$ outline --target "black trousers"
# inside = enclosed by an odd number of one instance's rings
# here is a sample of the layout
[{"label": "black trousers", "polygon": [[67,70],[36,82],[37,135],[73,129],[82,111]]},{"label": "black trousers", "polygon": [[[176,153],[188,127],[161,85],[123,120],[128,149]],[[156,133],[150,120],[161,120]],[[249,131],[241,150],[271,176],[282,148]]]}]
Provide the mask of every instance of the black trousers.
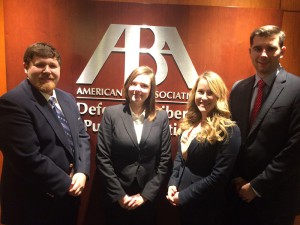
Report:
[{"label": "black trousers", "polygon": [[118,202],[115,203],[106,208],[105,218],[106,224],[107,225],[155,225],[156,223],[155,213],[154,209],[154,205],[150,202],[147,201],[147,202],[142,205],[139,207],[133,210],[128,210],[121,207]]},{"label": "black trousers", "polygon": [[265,204],[261,204],[261,200],[257,198],[252,201],[253,202],[248,203],[244,202],[237,197],[236,198],[233,203],[232,211],[231,216],[232,214],[231,225],[294,225],[295,216],[291,213],[287,213],[282,210],[278,209],[277,205],[273,204],[273,205],[268,204],[267,207]]},{"label": "black trousers", "polygon": [[[154,203],[149,201],[147,201],[142,205],[133,210],[128,210],[121,207],[118,202],[112,203],[107,203],[104,205],[105,213],[105,217],[106,225],[156,225],[156,216]],[[131,186],[126,188],[125,191],[129,196],[141,193],[142,189],[139,185],[136,179],[135,179]]]}]

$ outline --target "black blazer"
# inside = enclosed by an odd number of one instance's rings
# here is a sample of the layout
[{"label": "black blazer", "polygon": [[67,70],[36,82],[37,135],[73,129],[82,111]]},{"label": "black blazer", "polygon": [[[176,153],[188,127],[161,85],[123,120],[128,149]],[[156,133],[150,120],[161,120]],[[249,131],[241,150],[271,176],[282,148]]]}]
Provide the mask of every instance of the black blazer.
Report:
[{"label": "black blazer", "polygon": [[283,68],[275,79],[275,80],[253,126],[249,128],[249,119],[250,105],[255,76],[245,79],[236,84],[231,92],[230,99],[230,103],[233,119],[236,120],[241,130],[242,138],[242,145],[235,172],[236,176],[240,176],[250,182],[252,187],[263,197],[254,199],[256,200],[248,207],[259,207],[260,212],[273,212],[272,217],[284,214],[290,215],[295,213],[297,197],[299,191],[300,171],[299,164],[300,154],[300,78],[287,72]]},{"label": "black blazer", "polygon": [[115,202],[127,194],[127,191],[131,189],[135,179],[137,180],[141,195],[151,201],[156,197],[164,179],[166,178],[171,160],[171,151],[170,138],[169,123],[167,115],[165,111],[158,111],[155,120],[151,122],[145,118],[143,128],[140,144],[137,143],[137,139],[129,106],[128,104],[121,104],[112,106],[106,108],[102,119],[98,135],[98,142],[96,147],[97,155],[96,161],[97,167],[103,176],[105,181],[106,190],[111,202]]},{"label": "black blazer", "polygon": [[[26,79],[15,88],[4,95],[0,99],[0,148],[3,152],[4,158],[1,183],[2,187],[1,190],[2,196],[1,201],[2,219],[3,223],[12,224],[43,224],[51,220],[48,218],[60,218],[58,210],[65,202],[64,198],[69,197],[68,192],[71,182],[69,175],[69,167],[70,163],[75,163],[75,172],[82,172],[89,176],[90,164],[90,153],[89,136],[85,130],[84,124],[80,116],[77,105],[73,96],[61,90],[56,89],[57,98],[69,124],[73,139],[75,151],[73,155],[62,127],[60,123],[42,94],[27,81]],[[62,209],[60,213],[67,213]]]},{"label": "black blazer", "polygon": [[216,206],[224,201],[225,193],[225,188],[228,183],[240,146],[241,141],[239,128],[235,126],[229,129],[229,140],[212,144],[207,142],[201,143],[196,140],[196,138],[192,141],[187,151],[187,160],[184,160],[182,154],[180,141],[179,137],[178,144],[179,148],[174,162],[173,171],[169,181],[169,186],[176,186],[179,192],[179,203],[182,207],[187,204],[192,204],[205,207],[208,205]]}]

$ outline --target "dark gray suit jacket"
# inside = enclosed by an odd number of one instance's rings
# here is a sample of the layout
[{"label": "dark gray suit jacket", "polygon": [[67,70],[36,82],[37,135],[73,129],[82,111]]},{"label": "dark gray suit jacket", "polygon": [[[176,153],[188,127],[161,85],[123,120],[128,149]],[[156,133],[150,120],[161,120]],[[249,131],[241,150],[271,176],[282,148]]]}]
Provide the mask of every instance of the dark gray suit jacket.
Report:
[{"label": "dark gray suit jacket", "polygon": [[167,175],[171,160],[171,153],[170,138],[169,123],[167,115],[165,111],[158,111],[155,120],[151,122],[147,119],[144,120],[143,129],[140,144],[137,143],[137,139],[130,110],[128,104],[121,104],[112,106],[106,108],[102,119],[98,135],[98,141],[96,149],[97,153],[97,167],[103,176],[105,181],[105,188],[111,202],[116,202],[122,197],[126,195],[128,191],[132,190],[136,178],[138,185],[138,189],[141,190],[140,194],[152,202],[155,199],[162,184]]},{"label": "dark gray suit jacket", "polygon": [[253,76],[239,82],[233,89],[230,96],[230,103],[233,120],[236,120],[241,130],[242,138],[242,145],[235,172],[236,176],[240,176],[250,182],[252,187],[263,197],[257,198],[248,207],[258,208],[260,215],[273,215],[269,218],[276,218],[276,216],[289,215],[294,214],[298,198],[300,175],[300,92],[300,78],[287,72],[283,68],[275,79],[267,97],[263,104],[255,122],[250,129],[249,120],[250,104],[255,77]]},{"label": "dark gray suit jacket", "polygon": [[1,182],[2,186],[2,197],[1,201],[2,217],[2,222],[10,224],[45,224],[53,219],[62,217],[67,211],[61,208],[67,202],[69,197],[68,192],[71,182],[69,167],[72,162],[75,166],[75,172],[85,173],[89,177],[90,167],[90,153],[89,136],[85,130],[84,124],[80,116],[77,105],[73,96],[61,90],[56,89],[57,98],[69,124],[73,139],[75,150],[73,154],[63,129],[59,121],[49,105],[41,93],[28,82],[26,79],[15,88],[4,95],[0,99],[0,147],[4,156],[3,169]]}]

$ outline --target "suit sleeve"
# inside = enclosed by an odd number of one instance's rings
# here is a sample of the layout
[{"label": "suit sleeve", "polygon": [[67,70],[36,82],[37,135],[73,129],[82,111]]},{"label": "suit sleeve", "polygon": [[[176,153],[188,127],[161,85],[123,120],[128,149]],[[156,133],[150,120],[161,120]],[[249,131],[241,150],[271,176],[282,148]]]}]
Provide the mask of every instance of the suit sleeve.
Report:
[{"label": "suit sleeve", "polygon": [[62,196],[67,193],[71,183],[71,177],[59,167],[48,157],[41,153],[41,143],[40,143],[30,114],[18,105],[8,100],[2,98],[0,101],[0,122],[1,126],[0,133],[0,148],[4,154],[5,162],[13,171],[14,174],[25,183],[32,187],[36,187],[46,193],[50,193],[56,196]]},{"label": "suit sleeve", "polygon": [[180,205],[183,205],[194,200],[202,200],[210,196],[214,196],[214,195],[222,192],[227,184],[233,168],[239,149],[241,141],[239,128],[236,126],[233,127],[231,136],[228,142],[219,143],[218,146],[219,150],[216,159],[216,161],[211,173],[207,176],[190,185],[189,187],[179,192],[179,201]]},{"label": "suit sleeve", "polygon": [[97,168],[103,176],[105,184],[106,190],[113,202],[118,201],[122,197],[126,195],[126,193],[122,187],[120,182],[114,170],[111,156],[112,150],[112,140],[113,126],[111,116],[109,112],[109,108],[106,108],[103,115],[99,129],[96,150],[96,162]]},{"label": "suit sleeve", "polygon": [[265,196],[272,193],[273,190],[277,190],[283,182],[290,182],[285,180],[288,178],[295,179],[293,173],[299,169],[300,145],[300,94],[299,90],[294,100],[294,104],[291,108],[290,115],[290,121],[287,120],[286,123],[289,122],[287,134],[282,133],[282,137],[284,140],[284,136],[287,135],[285,144],[281,151],[276,155],[261,173],[250,182],[251,186],[262,196]]},{"label": "suit sleeve", "polygon": [[90,173],[90,137],[86,130],[85,124],[84,123],[80,115],[76,102],[75,98],[71,95],[70,95],[72,99],[74,104],[73,105],[76,116],[73,118],[77,124],[78,128],[78,153],[79,151],[78,164],[76,171],[78,173],[84,173],[89,179]]},{"label": "suit sleeve", "polygon": [[168,174],[171,163],[171,143],[170,136],[169,121],[167,115],[165,111],[160,111],[161,115],[163,115],[162,128],[162,135],[160,141],[160,147],[161,145],[160,153],[158,157],[158,163],[157,167],[156,172],[153,178],[147,182],[141,194],[143,196],[152,202],[157,195],[159,190],[162,185],[163,182],[166,178]]},{"label": "suit sleeve", "polygon": [[[179,179],[179,171],[182,164],[182,156],[180,147],[178,147],[178,150],[173,163],[173,167],[171,175],[169,181],[168,186],[174,186],[178,187]],[[178,138],[180,139],[180,135]],[[180,143],[177,144],[180,145]]]}]

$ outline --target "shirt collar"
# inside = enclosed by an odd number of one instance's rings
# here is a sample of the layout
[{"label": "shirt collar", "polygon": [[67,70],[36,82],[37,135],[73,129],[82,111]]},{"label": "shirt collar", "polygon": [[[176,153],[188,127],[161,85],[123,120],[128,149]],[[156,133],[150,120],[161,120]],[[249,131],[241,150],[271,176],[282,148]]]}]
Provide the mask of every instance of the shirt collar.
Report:
[{"label": "shirt collar", "polygon": [[53,90],[53,92],[52,96],[46,93],[42,92],[40,92],[44,97],[48,103],[48,100],[49,102],[50,97],[54,97],[55,101],[56,104],[58,102],[57,99],[55,90]]},{"label": "shirt collar", "polygon": [[270,87],[272,84],[275,78],[281,70],[282,68],[282,66],[280,65],[275,72],[274,72],[268,76],[264,77],[263,80],[257,73],[255,76],[255,82],[253,87],[254,89],[257,85],[258,81],[262,79],[268,87]]},{"label": "shirt collar", "polygon": [[133,121],[134,121],[138,120],[143,122],[145,117],[145,110],[139,115],[135,114],[132,110],[130,106],[131,105],[129,105],[131,113],[131,114]]}]

